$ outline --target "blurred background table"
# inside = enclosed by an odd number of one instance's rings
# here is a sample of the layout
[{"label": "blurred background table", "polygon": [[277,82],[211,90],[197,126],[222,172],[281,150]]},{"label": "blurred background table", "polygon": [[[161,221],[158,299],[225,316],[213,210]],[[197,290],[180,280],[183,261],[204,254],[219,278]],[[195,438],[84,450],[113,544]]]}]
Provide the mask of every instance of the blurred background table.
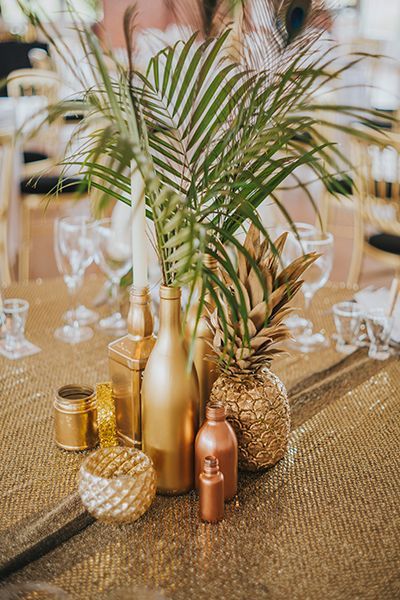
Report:
[{"label": "blurred background table", "polygon": [[[245,599],[393,599],[400,595],[400,517],[398,507],[400,490],[398,441],[399,437],[400,365],[397,357],[381,363],[368,360],[364,349],[344,359],[332,347],[310,356],[296,355],[282,359],[274,368],[290,390],[293,429],[286,457],[274,468],[262,474],[242,474],[237,500],[226,506],[226,519],[215,527],[198,521],[198,503],[195,493],[173,498],[158,497],[148,513],[133,525],[107,526],[97,522],[9,577],[0,584],[0,598],[10,598],[10,586],[42,581],[62,589],[71,598],[91,600],[124,598],[184,600]],[[5,297],[22,297],[31,302],[26,337],[42,348],[42,353],[17,362],[0,359],[0,456],[0,564],[9,550],[6,540],[17,540],[28,529],[50,514],[62,514],[63,500],[76,491],[77,472],[85,453],[69,453],[56,448],[53,437],[52,404],[55,388],[70,382],[94,384],[108,378],[106,346],[110,338],[96,332],[92,340],[73,347],[53,339],[53,333],[67,307],[67,293],[61,279],[12,286],[5,291]],[[353,290],[333,284],[317,294],[313,307],[315,324],[332,334],[331,304],[352,297]],[[88,277],[82,300],[89,304],[103,281]],[[58,597],[44,594],[40,598]]]}]

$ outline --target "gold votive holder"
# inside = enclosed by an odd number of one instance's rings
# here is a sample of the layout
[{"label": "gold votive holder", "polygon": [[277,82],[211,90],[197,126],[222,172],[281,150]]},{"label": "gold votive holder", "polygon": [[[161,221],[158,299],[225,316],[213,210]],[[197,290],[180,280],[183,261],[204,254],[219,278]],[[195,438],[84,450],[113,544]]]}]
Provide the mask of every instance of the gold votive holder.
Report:
[{"label": "gold votive holder", "polygon": [[148,510],[156,494],[156,474],[152,462],[148,456],[141,451],[132,447],[124,447],[123,446],[102,448],[92,453],[82,463],[79,476],[79,492],[84,506],[95,518],[108,523],[134,522]]},{"label": "gold votive holder", "polygon": [[85,450],[94,448],[98,443],[97,413],[96,402],[96,397],[94,389],[90,385],[71,384],[63,386],[57,390],[54,402],[55,436],[57,445],[66,450],[70,450],[74,451]]}]

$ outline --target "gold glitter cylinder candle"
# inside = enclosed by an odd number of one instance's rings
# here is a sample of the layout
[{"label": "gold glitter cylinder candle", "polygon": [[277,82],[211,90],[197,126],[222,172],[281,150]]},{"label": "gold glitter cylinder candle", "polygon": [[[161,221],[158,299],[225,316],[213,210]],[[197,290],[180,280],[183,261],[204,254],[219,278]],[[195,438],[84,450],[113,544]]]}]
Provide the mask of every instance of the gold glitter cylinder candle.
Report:
[{"label": "gold glitter cylinder candle", "polygon": [[121,338],[109,344],[108,348],[109,364],[109,369],[115,404],[117,435],[121,444],[141,448],[141,418],[141,387],[144,368],[155,342],[155,338],[153,334],[153,318],[151,308],[151,299],[148,287],[142,288],[131,287],[130,296],[130,308],[128,318],[128,335]]},{"label": "gold glitter cylinder candle", "polygon": [[160,286],[160,327],[156,343],[148,361],[144,374],[142,388],[142,400],[143,414],[142,429],[143,450],[153,461],[157,475],[157,489],[159,493],[170,494],[185,493],[193,488],[194,480],[194,443],[198,425],[198,411],[199,403],[198,382],[195,368],[188,369],[188,352],[181,325],[181,292],[179,288]]},{"label": "gold glitter cylinder candle", "polygon": [[101,447],[105,448],[117,445],[116,422],[114,402],[112,394],[112,388],[110,383],[99,383],[96,387],[97,410],[98,418],[98,430]]},{"label": "gold glitter cylinder candle", "polygon": [[[210,293],[206,292],[204,299],[204,304],[199,321],[197,322],[199,307],[199,302],[195,301],[190,308],[187,319],[186,328],[186,335],[187,343],[191,345],[194,332],[196,329],[196,334],[194,344],[194,362],[199,382],[199,423],[201,426],[205,419],[205,414],[206,406],[209,400],[213,384],[218,377],[218,372],[215,364],[205,357],[213,352],[208,342],[212,342],[213,336],[206,322],[205,317],[207,309],[207,305],[211,311],[215,306],[214,299]],[[216,275],[218,272],[217,261],[209,255],[205,255],[204,260],[205,265]]]}]

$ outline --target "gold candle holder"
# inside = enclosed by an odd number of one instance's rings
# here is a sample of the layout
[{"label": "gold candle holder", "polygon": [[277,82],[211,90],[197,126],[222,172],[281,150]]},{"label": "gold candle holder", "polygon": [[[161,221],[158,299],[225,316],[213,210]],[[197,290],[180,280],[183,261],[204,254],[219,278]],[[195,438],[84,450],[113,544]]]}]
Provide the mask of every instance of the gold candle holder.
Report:
[{"label": "gold candle holder", "polygon": [[99,440],[98,436],[97,419],[96,397],[94,389],[89,385],[71,384],[63,386],[57,390],[54,402],[55,436],[56,442],[58,446],[66,450],[78,451],[90,449],[96,446]]},{"label": "gold candle holder", "polygon": [[88,456],[81,465],[79,477],[79,492],[85,508],[96,518],[104,522],[115,523],[132,522],[136,520],[148,510],[156,494],[156,475],[151,460],[140,450],[120,446],[99,449]]},{"label": "gold candle holder", "polygon": [[153,319],[151,307],[151,299],[148,287],[142,288],[132,287],[130,293],[130,308],[128,316],[128,335],[121,338],[109,344],[108,349],[110,376],[115,404],[117,435],[121,444],[141,448],[142,436],[142,428],[141,387],[144,368],[155,343],[155,337],[153,333]]}]

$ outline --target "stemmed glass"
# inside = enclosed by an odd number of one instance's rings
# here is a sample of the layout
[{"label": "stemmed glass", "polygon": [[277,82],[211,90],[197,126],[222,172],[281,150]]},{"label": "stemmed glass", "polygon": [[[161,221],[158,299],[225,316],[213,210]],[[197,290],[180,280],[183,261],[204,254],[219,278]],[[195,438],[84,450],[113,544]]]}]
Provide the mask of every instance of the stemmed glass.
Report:
[{"label": "stemmed glass", "polygon": [[321,232],[316,230],[300,240],[305,255],[314,251],[320,255],[318,259],[307,269],[303,276],[304,281],[302,289],[305,300],[305,315],[307,320],[307,324],[304,330],[295,338],[296,344],[296,348],[305,353],[311,352],[316,350],[322,346],[326,346],[329,342],[322,332],[313,332],[313,324],[310,318],[310,312],[312,300],[316,292],[320,289],[325,286],[329,279],[333,264],[333,234]]},{"label": "stemmed glass", "polygon": [[[287,239],[281,258],[283,266],[286,267],[305,252],[301,241],[313,235],[318,231],[314,225],[300,222],[294,223],[295,231],[289,231]],[[293,314],[285,320],[285,323],[295,337],[307,327],[308,323],[307,319],[297,314]],[[280,228],[278,232],[280,234],[286,230]]]},{"label": "stemmed glass", "polygon": [[119,288],[121,278],[128,272],[132,265],[132,253],[131,240],[120,236],[120,232],[115,229],[110,218],[106,218],[96,222],[94,235],[95,245],[95,261],[105,275],[110,279],[111,285],[111,307],[112,314],[100,320],[98,326],[102,329],[110,333],[121,334],[126,331],[127,323],[120,313],[119,298]]},{"label": "stemmed glass", "polygon": [[93,336],[93,330],[86,326],[81,326],[77,316],[77,295],[83,279],[83,274],[93,259],[93,222],[90,218],[83,216],[75,216],[73,217],[64,217],[56,220],[54,231],[54,244],[56,261],[59,270],[63,275],[69,294],[71,307],[67,314],[68,322],[55,331],[55,337],[65,342],[73,344],[88,340]]}]

